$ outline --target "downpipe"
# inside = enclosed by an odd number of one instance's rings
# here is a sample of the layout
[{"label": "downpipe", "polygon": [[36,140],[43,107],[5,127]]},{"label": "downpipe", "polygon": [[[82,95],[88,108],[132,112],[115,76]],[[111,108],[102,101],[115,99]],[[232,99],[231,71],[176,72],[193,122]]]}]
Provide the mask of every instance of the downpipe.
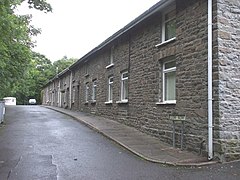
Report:
[{"label": "downpipe", "polygon": [[68,70],[70,71],[70,75],[69,88],[69,107],[71,110],[72,106],[72,72],[69,68]]},{"label": "downpipe", "polygon": [[208,160],[212,160],[213,158],[213,113],[212,100],[213,102],[212,93],[212,0],[208,0]]}]

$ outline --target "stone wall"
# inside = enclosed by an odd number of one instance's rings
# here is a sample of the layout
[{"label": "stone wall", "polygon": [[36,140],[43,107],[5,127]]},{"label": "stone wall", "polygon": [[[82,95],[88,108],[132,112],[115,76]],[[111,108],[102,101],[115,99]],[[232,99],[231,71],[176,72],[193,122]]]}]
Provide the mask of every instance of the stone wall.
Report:
[{"label": "stone wall", "polygon": [[[186,115],[187,121],[185,125],[184,148],[192,151],[206,153],[208,133],[208,125],[207,108],[208,104],[207,79],[207,36],[207,0],[194,0],[190,3],[186,0],[181,0],[176,2],[176,39],[161,45],[161,28],[162,12],[156,13],[145,20],[101,49],[82,60],[59,78],[62,97],[62,107],[94,114],[112,119],[133,127],[158,138],[162,141],[172,144],[172,123],[169,119],[169,115],[176,114]],[[239,1],[215,0],[213,8],[213,81],[214,149],[214,155],[218,156],[224,160],[239,158],[239,120],[238,116],[240,108],[239,101],[240,96],[239,79],[239,38]],[[170,57],[174,57],[176,61],[176,104],[167,104],[161,103],[163,98],[162,65]],[[128,88],[129,94],[128,103],[119,103],[120,98],[121,74],[125,69],[129,72],[128,80],[129,84]],[[107,104],[108,82],[109,76],[113,76],[113,102]],[[96,102],[91,100],[93,81],[97,82]],[[179,126],[177,130],[176,141],[178,148],[180,145]],[[110,56],[113,47],[113,65],[109,66]],[[88,102],[86,102],[86,83],[89,87]],[[47,88],[54,86],[51,82]],[[71,95],[71,97],[63,98]],[[49,105],[57,105],[53,103]]]},{"label": "stone wall", "polygon": [[[207,52],[207,1],[203,0],[185,6],[181,6],[181,11],[178,11],[178,3],[177,6],[177,33],[176,40],[166,44],[156,47],[154,46],[161,42],[161,14],[156,15],[149,23],[144,24],[131,34],[131,41],[130,50],[131,54],[130,61],[130,79],[129,92],[131,92],[129,96],[129,119],[128,124],[137,128],[145,132],[158,137],[162,140],[172,144],[172,123],[168,117],[171,114],[185,114],[187,118],[185,133],[185,148],[196,151],[205,150],[207,145],[202,142],[207,142]],[[176,104],[155,104],[162,99],[162,64],[169,56],[175,56],[176,60],[176,92]]]},{"label": "stone wall", "polygon": [[[161,25],[162,13],[160,12],[150,17],[140,24],[136,26],[130,31],[99,51],[78,64],[77,66],[61,76],[60,88],[64,91],[62,94],[62,107],[92,113],[110,118],[136,128],[144,132],[157,137],[166,142],[172,144],[172,123],[167,116],[174,113],[187,115],[187,122],[185,132],[185,140],[184,147],[191,150],[198,151],[203,140],[206,140],[207,128],[207,119],[206,115],[207,99],[207,77],[206,73],[207,63],[207,21],[207,5],[205,0],[200,0],[181,8],[180,12],[177,5],[177,32],[176,39],[166,44],[156,47],[161,41]],[[176,80],[176,104],[157,104],[162,98],[162,64],[169,56],[174,56],[176,60],[177,75]],[[117,103],[120,99],[120,95],[121,73],[124,69],[129,71],[129,96],[128,103]],[[113,103],[106,104],[107,92],[107,82],[110,75],[114,77],[113,92]],[[91,102],[92,80],[97,80],[97,95],[96,102]],[[112,46],[114,49],[114,66],[106,68],[109,64],[110,54]],[[85,101],[86,83],[89,83],[89,102]],[[179,133],[176,140],[179,147]],[[77,96],[72,92],[77,90]],[[69,79],[72,75],[72,81]],[[71,94],[71,98],[67,96]],[[88,72],[86,75],[86,68]]]},{"label": "stone wall", "polygon": [[218,9],[217,13],[218,43],[218,50],[219,68],[219,103],[220,111],[219,128],[217,125],[216,130],[218,133],[218,139],[216,149],[217,147],[222,154],[218,155],[221,156],[223,161],[227,161],[240,158],[240,116],[239,118],[240,110],[240,55],[240,0],[217,0],[217,5]]}]

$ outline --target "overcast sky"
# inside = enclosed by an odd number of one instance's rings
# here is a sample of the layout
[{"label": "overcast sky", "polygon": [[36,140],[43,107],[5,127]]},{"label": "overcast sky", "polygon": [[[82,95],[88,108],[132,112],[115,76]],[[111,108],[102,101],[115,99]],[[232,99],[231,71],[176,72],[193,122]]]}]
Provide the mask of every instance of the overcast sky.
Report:
[{"label": "overcast sky", "polygon": [[37,47],[33,50],[45,55],[47,57],[52,61],[59,60],[65,55],[69,58],[80,58],[109,37],[152,6],[160,0],[46,0],[52,5],[53,11],[52,13],[48,13],[38,12],[34,10],[29,11],[26,6],[19,9],[19,14],[26,14],[30,13],[33,14],[33,19],[32,24],[37,27],[42,29],[42,33],[35,38]]}]

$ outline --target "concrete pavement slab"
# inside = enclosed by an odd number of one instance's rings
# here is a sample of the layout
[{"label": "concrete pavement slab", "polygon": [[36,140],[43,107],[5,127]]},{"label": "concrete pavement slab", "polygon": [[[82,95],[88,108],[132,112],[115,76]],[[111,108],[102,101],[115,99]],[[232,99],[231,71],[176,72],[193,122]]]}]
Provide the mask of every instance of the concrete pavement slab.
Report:
[{"label": "concrete pavement slab", "polygon": [[142,158],[149,161],[167,164],[170,165],[196,166],[206,165],[216,163],[216,161],[208,161],[206,157],[202,157],[195,153],[186,151],[182,151],[179,149],[172,148],[172,146],[165,143],[156,138],[141,132],[133,128],[107,118],[97,116],[81,112],[73,111],[57,107],[49,106],[44,106],[46,107],[59,112],[63,113],[72,117],[101,133],[124,147]]}]

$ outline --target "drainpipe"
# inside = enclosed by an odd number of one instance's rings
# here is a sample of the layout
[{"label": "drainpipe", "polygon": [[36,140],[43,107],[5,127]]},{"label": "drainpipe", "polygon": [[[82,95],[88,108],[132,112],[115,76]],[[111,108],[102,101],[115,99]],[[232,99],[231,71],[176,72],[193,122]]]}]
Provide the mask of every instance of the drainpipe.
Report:
[{"label": "drainpipe", "polygon": [[213,156],[213,115],[212,100],[213,102],[212,95],[212,0],[208,0],[208,160],[212,160]]},{"label": "drainpipe", "polygon": [[69,68],[70,72],[70,76],[69,89],[69,107],[71,110],[72,106],[72,72]]},{"label": "drainpipe", "polygon": [[61,86],[60,82],[61,80],[58,76],[58,107],[61,107],[61,89],[60,84]]}]

